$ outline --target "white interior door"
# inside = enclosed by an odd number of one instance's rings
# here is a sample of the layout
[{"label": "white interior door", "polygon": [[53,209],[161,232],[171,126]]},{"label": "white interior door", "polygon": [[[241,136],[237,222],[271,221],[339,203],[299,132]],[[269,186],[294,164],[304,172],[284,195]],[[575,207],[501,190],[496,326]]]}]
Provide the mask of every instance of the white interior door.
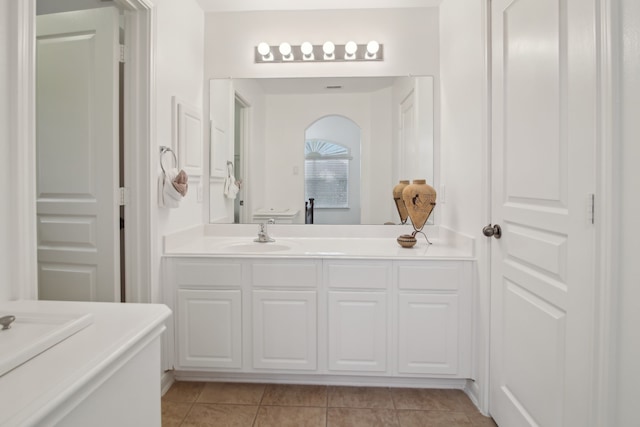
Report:
[{"label": "white interior door", "polygon": [[418,163],[417,149],[416,120],[416,110],[414,89],[403,100],[400,105],[400,165],[399,169],[402,174],[401,179],[412,179],[417,178],[416,164]]},{"label": "white interior door", "polygon": [[398,151],[400,155],[399,171],[401,171],[400,179],[426,179],[428,183],[433,184],[433,162],[424,159],[432,159],[433,145],[433,85],[431,77],[415,77],[409,91],[400,104],[400,145]]},{"label": "white interior door", "polygon": [[37,16],[36,101],[38,268],[39,299],[99,301],[120,301],[119,225],[118,184],[118,62],[119,55],[118,12],[114,7]]},{"label": "white interior door", "polygon": [[228,162],[234,162],[234,114],[235,98],[231,80],[215,79],[210,81],[210,140],[210,223],[234,223],[234,200],[225,196],[225,180],[231,171]]},{"label": "white interior door", "polygon": [[595,180],[594,154],[596,141],[597,98],[595,0],[493,0],[492,5],[493,80],[492,211],[493,221],[502,227],[502,238],[492,240],[491,391],[490,412],[500,426],[590,426],[592,336],[594,281],[594,229],[590,202]]}]

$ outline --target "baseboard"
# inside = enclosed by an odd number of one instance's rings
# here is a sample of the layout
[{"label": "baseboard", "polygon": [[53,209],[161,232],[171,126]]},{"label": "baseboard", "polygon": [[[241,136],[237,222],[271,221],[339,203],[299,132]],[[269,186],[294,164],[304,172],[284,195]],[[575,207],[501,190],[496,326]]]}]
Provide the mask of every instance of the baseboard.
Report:
[{"label": "baseboard", "polygon": [[162,374],[161,381],[161,395],[164,396],[164,395],[169,389],[173,384],[175,381],[174,371],[167,371]]},{"label": "baseboard", "polygon": [[463,390],[472,402],[484,416],[489,416],[488,411],[483,411],[479,403],[480,389],[476,382],[472,380],[467,380]]},{"label": "baseboard", "polygon": [[294,384],[317,385],[352,386],[383,387],[420,388],[459,389],[464,391],[469,381],[465,379],[433,378],[412,378],[390,377],[360,376],[326,375],[309,375],[269,373],[245,373],[239,374],[235,373],[190,371],[173,371],[174,378],[178,381],[229,382],[248,383]]}]

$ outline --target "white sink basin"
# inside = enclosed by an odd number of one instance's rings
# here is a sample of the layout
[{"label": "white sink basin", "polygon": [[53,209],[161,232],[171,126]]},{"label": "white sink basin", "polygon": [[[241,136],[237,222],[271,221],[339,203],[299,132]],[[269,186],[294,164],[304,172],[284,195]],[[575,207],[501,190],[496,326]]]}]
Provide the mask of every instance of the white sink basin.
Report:
[{"label": "white sink basin", "polygon": [[93,322],[93,316],[89,314],[70,314],[19,312],[0,312],[0,317],[7,315],[13,315],[16,319],[11,325],[10,329],[0,330],[0,376],[1,376],[86,327]]},{"label": "white sink basin", "polygon": [[222,250],[227,250],[231,252],[254,253],[266,253],[271,252],[286,251],[291,249],[291,246],[283,244],[271,242],[272,243],[246,242],[236,243],[225,246]]}]

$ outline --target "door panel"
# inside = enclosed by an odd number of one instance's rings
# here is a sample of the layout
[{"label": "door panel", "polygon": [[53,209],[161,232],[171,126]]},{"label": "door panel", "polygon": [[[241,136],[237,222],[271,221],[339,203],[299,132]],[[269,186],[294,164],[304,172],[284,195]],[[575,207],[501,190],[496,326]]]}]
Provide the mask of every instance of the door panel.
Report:
[{"label": "door panel", "polygon": [[289,291],[256,290],[252,291],[253,305],[253,368],[264,369],[311,370],[317,370],[317,291]]},{"label": "door panel", "polygon": [[328,315],[329,321],[329,336],[328,345],[329,369],[333,371],[357,371],[380,372],[386,371],[387,338],[387,309],[386,292],[360,292],[330,291],[329,296]]},{"label": "door panel", "polygon": [[118,206],[116,195],[118,184],[118,11],[114,8],[97,9],[37,16],[36,122],[38,259],[39,265],[39,298],[44,299],[120,301]]},{"label": "door panel", "polygon": [[178,293],[178,363],[181,368],[240,368],[242,363],[242,329],[241,290],[186,290],[180,289]]},{"label": "door panel", "polygon": [[458,374],[459,312],[458,294],[433,294],[409,293],[401,292],[399,296],[398,372],[403,373],[438,374]]},{"label": "door panel", "polygon": [[596,99],[595,3],[591,0],[496,0],[492,4],[493,76],[492,217],[503,229],[502,238],[492,242],[491,413],[500,426],[589,426],[590,366],[593,295],[593,226],[588,215],[586,202],[594,190],[594,167]]}]

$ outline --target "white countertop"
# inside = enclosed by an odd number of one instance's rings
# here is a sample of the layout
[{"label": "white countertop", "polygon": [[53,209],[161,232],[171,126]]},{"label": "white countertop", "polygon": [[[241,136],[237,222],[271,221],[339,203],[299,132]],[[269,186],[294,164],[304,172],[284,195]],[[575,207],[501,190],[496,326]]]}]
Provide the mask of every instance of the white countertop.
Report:
[{"label": "white countertop", "polygon": [[58,405],[90,382],[107,366],[150,334],[156,333],[171,313],[165,305],[39,301],[13,301],[0,303],[0,314],[4,315],[13,312],[76,313],[91,313],[94,321],[90,325],[0,377],[0,425],[31,425],[36,424]]},{"label": "white countertop", "polygon": [[396,241],[397,236],[410,233],[411,227],[381,226],[356,229],[342,226],[314,226],[310,227],[269,225],[269,235],[276,240],[270,243],[255,243],[257,225],[233,225],[221,226],[209,225],[188,230],[165,237],[164,256],[192,256],[290,258],[357,259],[364,258],[405,260],[428,259],[474,259],[473,239],[435,227],[429,228],[426,232],[432,244],[428,244],[423,235],[417,234],[417,244],[411,248],[403,248]]}]

